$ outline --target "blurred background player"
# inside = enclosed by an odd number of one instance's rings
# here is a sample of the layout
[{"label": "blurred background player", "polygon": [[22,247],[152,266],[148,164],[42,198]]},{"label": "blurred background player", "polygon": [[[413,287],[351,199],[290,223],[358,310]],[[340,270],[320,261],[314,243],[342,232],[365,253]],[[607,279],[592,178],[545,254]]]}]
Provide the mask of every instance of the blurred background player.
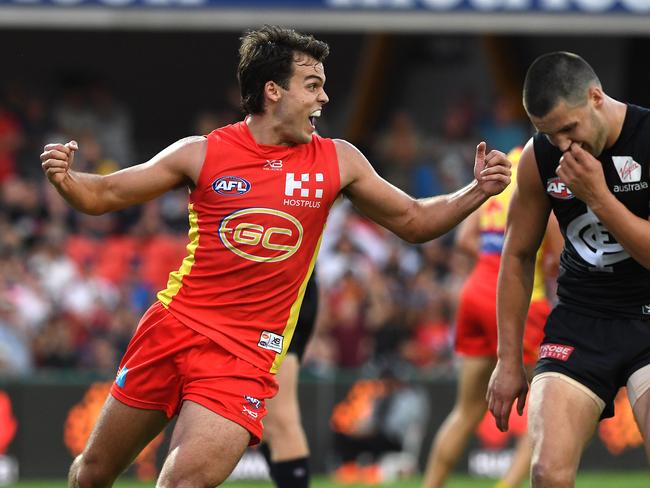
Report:
[{"label": "blurred background player", "polygon": [[316,323],[319,300],[315,272],[308,282],[293,339],[281,367],[276,377],[279,387],[277,395],[266,402],[267,408],[267,415],[264,422],[265,431],[261,450],[269,466],[269,473],[277,488],[307,488],[310,482],[309,453],[308,443],[302,424],[298,393],[298,384],[300,365],[303,355]]},{"label": "blurred background player", "polygon": [[[487,411],[485,396],[490,375],[496,363],[497,345],[496,300],[497,280],[503,244],[507,210],[514,189],[511,185],[501,194],[491,198],[461,224],[457,233],[456,245],[458,249],[476,259],[476,264],[461,291],[457,313],[455,348],[461,359],[455,406],[438,431],[434,439],[424,478],[424,488],[437,488],[443,485],[465,448],[472,434]],[[556,220],[552,216],[548,223],[544,244],[537,256],[534,287],[526,325],[524,343],[524,362],[531,370],[537,358],[539,344],[543,337],[543,329],[550,307],[547,290],[549,278],[555,276],[561,247],[561,237]],[[515,488],[528,476],[531,452],[528,435],[522,435],[518,441],[510,468],[504,477],[496,486],[500,488]],[[515,148],[507,155],[513,165],[513,175],[521,153],[521,148]]]}]

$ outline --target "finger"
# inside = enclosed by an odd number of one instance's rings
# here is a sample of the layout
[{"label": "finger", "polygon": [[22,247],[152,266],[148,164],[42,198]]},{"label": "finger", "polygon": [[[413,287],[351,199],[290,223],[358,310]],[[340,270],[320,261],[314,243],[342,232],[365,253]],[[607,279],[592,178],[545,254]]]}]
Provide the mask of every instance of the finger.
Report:
[{"label": "finger", "polygon": [[53,149],[43,152],[40,156],[41,160],[44,161],[50,159],[68,160],[68,154],[61,151],[59,150]]},{"label": "finger", "polygon": [[507,185],[511,182],[511,180],[510,176],[498,174],[495,174],[491,175],[481,176],[481,182],[498,182],[503,183]]},{"label": "finger", "polygon": [[567,151],[568,152],[565,152],[560,160],[561,163],[569,166],[573,164],[576,164],[576,160],[574,156],[571,152]]},{"label": "finger", "polygon": [[569,152],[574,155],[578,154],[582,154],[586,152],[582,147],[582,145],[575,142],[574,142],[570,145],[569,149]]},{"label": "finger", "polygon": [[484,175],[499,174],[511,176],[511,172],[510,168],[506,167],[507,166],[495,165],[497,166],[487,167],[480,171],[480,175]]},{"label": "finger", "polygon": [[70,152],[70,148],[63,144],[57,143],[52,143],[44,146],[44,151],[55,150],[61,151],[67,154]]},{"label": "finger", "polygon": [[68,167],[68,164],[60,161],[58,160],[49,160],[44,162],[43,161],[42,166],[43,170],[47,171],[51,169],[55,169],[63,171],[67,171]]},{"label": "finger", "polygon": [[45,172],[48,177],[52,175],[59,174],[65,174],[66,172],[67,171],[63,168],[48,168]]},{"label": "finger", "polygon": [[477,145],[476,150],[475,163],[479,163],[479,167],[481,167],[485,162],[486,144],[483,140]]},{"label": "finger", "polygon": [[72,166],[74,159],[75,152],[78,150],[78,144],[76,141],[72,140],[66,144],[67,145],[65,146],[69,148],[71,152],[70,151],[69,165]]},{"label": "finger", "polygon": [[504,153],[500,151],[496,150],[492,150],[485,156],[485,161],[486,165],[492,165],[497,164],[510,165],[510,161],[509,161]]},{"label": "finger", "polygon": [[507,432],[509,425],[509,418],[512,407],[512,402],[504,402],[501,406],[501,410],[499,416],[499,421],[497,425],[502,432]]},{"label": "finger", "polygon": [[517,411],[519,415],[519,416],[523,415],[524,409],[526,403],[527,395],[527,388],[521,392],[517,400]]}]

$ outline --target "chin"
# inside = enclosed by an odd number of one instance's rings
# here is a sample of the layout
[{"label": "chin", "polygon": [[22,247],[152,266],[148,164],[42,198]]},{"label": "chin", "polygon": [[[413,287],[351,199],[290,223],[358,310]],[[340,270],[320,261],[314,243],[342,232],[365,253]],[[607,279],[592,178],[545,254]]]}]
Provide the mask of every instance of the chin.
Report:
[{"label": "chin", "polygon": [[296,142],[298,144],[307,144],[311,142],[312,140],[312,134],[302,134],[298,139]]}]

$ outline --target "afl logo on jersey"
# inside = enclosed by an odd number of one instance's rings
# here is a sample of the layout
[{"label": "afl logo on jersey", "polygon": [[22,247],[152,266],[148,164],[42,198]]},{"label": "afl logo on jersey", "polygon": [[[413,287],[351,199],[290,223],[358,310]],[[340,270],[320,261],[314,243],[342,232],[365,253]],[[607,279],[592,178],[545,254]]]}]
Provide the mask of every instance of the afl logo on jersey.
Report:
[{"label": "afl logo on jersey", "polygon": [[212,183],[212,187],[215,192],[221,195],[228,196],[240,196],[251,190],[251,184],[243,178],[236,176],[225,176],[220,178],[219,178]]},{"label": "afl logo on jersey", "polygon": [[277,262],[285,260],[298,251],[302,242],[304,233],[302,225],[296,218],[289,214],[278,210],[258,207],[239,210],[230,214],[223,219],[219,228],[219,236],[225,247],[242,258],[258,262]]},{"label": "afl logo on jersey", "polygon": [[559,177],[555,177],[547,180],[547,185],[546,190],[549,195],[555,198],[564,199],[564,200],[574,198],[574,196],[566,184],[561,181]]}]

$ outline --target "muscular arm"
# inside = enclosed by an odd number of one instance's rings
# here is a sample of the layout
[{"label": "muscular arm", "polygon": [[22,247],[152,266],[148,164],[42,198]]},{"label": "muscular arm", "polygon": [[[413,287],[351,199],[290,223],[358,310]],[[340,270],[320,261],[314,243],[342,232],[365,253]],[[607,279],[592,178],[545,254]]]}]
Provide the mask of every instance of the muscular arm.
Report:
[{"label": "muscular arm", "polygon": [[533,285],[536,254],[544,236],[550,211],[550,205],[542,187],[536,165],[532,142],[525,147],[520,160],[517,178],[517,185],[510,203],[498,282],[497,299],[497,314],[499,334],[498,358],[510,361],[522,361],[522,337]]},{"label": "muscular arm", "polygon": [[574,143],[561,159],[556,172],[571,189],[574,194],[588,205],[601,222],[631,256],[645,268],[650,269],[650,222],[635,215],[610,192],[606,184],[601,163],[578,145]]},{"label": "muscular arm", "polygon": [[342,140],[335,141],[341,174],[341,184],[342,190],[359,210],[375,221],[409,242],[424,242],[444,234],[475,210],[490,196],[503,190],[510,181],[510,164],[503,153],[492,150],[486,157],[484,144],[477,148],[476,180],[454,193],[423,199],[415,199],[378,176],[366,158],[352,145]]},{"label": "muscular arm", "polygon": [[520,160],[517,177],[517,185],[509,207],[505,239],[498,282],[497,299],[498,337],[497,365],[491,377],[487,395],[488,406],[495,418],[498,428],[503,431],[508,430],[509,416],[513,402],[518,399],[517,407],[520,415],[523,411],[528,386],[523,364],[522,352],[523,332],[533,285],[536,252],[542,240],[547,224],[550,206],[539,178],[531,139],[525,147]]},{"label": "muscular arm", "polygon": [[100,175],[78,172],[71,169],[77,147],[75,142],[64,144],[48,144],[41,156],[42,166],[50,182],[71,206],[79,211],[93,215],[98,215],[148,201],[170,190],[185,184],[193,184],[197,180],[207,147],[205,138],[197,136],[180,140],[162,151],[147,162],[126,168],[107,175]]}]

